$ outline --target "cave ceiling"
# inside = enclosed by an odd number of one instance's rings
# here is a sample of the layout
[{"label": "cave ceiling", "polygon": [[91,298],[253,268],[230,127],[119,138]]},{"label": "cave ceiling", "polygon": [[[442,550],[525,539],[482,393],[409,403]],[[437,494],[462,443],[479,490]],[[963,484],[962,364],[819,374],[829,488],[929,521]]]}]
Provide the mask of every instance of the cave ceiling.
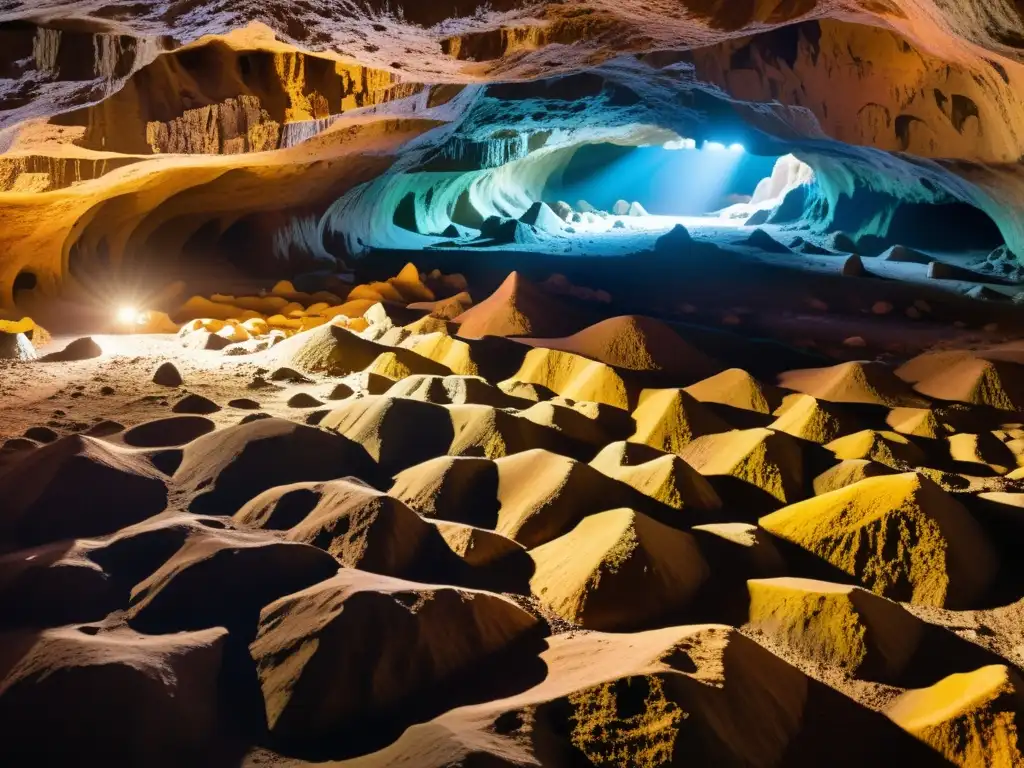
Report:
[{"label": "cave ceiling", "polygon": [[172,250],[205,226],[222,232],[257,216],[269,240],[292,239],[327,259],[333,242],[357,252],[379,221],[392,220],[402,173],[435,174],[430,191],[453,209],[469,188],[451,177],[474,173],[473,194],[482,195],[503,167],[523,189],[541,183],[553,156],[589,141],[643,143],[677,136],[734,136],[767,155],[793,152],[816,168],[836,196],[857,186],[915,202],[968,202],[990,215],[1013,252],[1024,253],[1024,19],[1024,8],[1007,0],[791,0],[569,1],[557,3],[374,0],[59,2],[0,2],[0,307],[9,307],[16,275],[31,269],[44,291],[59,291],[71,278],[74,259],[119,263],[151,249]]}]

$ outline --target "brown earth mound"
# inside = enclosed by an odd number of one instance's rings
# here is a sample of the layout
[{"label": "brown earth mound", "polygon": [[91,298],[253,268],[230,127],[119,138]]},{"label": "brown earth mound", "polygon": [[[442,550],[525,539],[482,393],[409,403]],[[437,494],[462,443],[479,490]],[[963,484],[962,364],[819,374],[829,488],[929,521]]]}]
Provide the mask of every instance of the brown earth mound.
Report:
[{"label": "brown earth mound", "polygon": [[697,382],[685,388],[687,393],[700,402],[715,403],[742,410],[765,414],[770,414],[781,404],[784,392],[775,387],[764,384],[742,369],[732,368]]},{"label": "brown earth mound", "polygon": [[[423,714],[424,705],[408,706],[410,697],[431,690],[426,707],[435,714],[454,703],[446,688],[539,627],[537,619],[498,595],[440,586],[428,586],[345,568],[332,578],[278,600],[264,609],[257,637],[251,646],[263,694],[268,726],[277,739],[289,740],[301,738],[358,738],[361,729],[379,720],[393,720],[404,726]],[[342,689],[349,695],[336,695]]]},{"label": "brown earth mound", "polygon": [[717,433],[729,432],[731,427],[682,389],[648,389],[641,392],[638,405],[632,415],[636,425],[636,432],[629,438],[630,442],[641,443],[665,452],[679,453],[696,438]]},{"label": "brown earth mound", "polygon": [[959,502],[928,479],[914,472],[868,479],[785,508],[760,519],[760,525],[773,534],[817,555],[867,588],[890,599],[961,610],[975,604],[991,586],[998,566],[998,554],[980,526]]},{"label": "brown earth mound", "polygon": [[718,367],[712,360],[684,340],[666,324],[648,317],[630,315],[611,318],[590,326],[574,335],[562,338],[536,338],[522,340],[527,344],[571,353],[602,362],[621,369],[643,372],[656,372],[666,374],[676,380],[697,380],[712,375]]},{"label": "brown earth mound", "polygon": [[886,710],[891,719],[954,764],[964,766],[1010,766],[1024,764],[1024,753],[1021,749],[1020,735],[1021,721],[1024,716],[1024,685],[1016,672],[1004,665],[990,665],[969,673],[951,675],[930,687],[906,692]]},{"label": "brown earth mound", "polygon": [[512,272],[494,293],[454,319],[459,326],[458,335],[467,338],[480,338],[484,336],[523,336],[558,337],[572,333],[586,324],[578,313],[541,290],[516,272]]},{"label": "brown earth mound", "polygon": [[839,437],[859,431],[861,427],[856,418],[845,411],[839,406],[819,400],[809,395],[789,395],[783,406],[785,410],[768,428],[819,444],[826,444]]},{"label": "brown earth mound", "polygon": [[162,768],[204,764],[218,740],[217,684],[226,632],[223,628],[155,637],[141,635],[127,629],[100,631],[97,627],[69,626],[41,631],[9,633],[0,637],[0,715],[3,719],[5,736],[0,742],[0,760],[5,765],[144,765]]},{"label": "brown earth mound", "polygon": [[728,502],[730,497],[738,493],[758,504],[785,504],[803,498],[804,474],[801,447],[789,435],[765,429],[749,429],[732,431],[698,438],[684,447],[679,455],[704,476],[712,479],[716,490]]},{"label": "brown earth mound", "polygon": [[880,463],[898,470],[904,470],[924,465],[929,461],[924,451],[906,437],[894,432],[867,429],[841,437],[826,444],[825,448],[833,452],[838,460],[866,459]]},{"label": "brown earth mound", "polygon": [[961,360],[952,366],[944,366],[927,377],[921,379],[913,386],[918,392],[938,400],[958,402],[974,405],[983,405],[1002,410],[1013,411],[1024,409],[1024,365],[1008,362],[988,360],[979,356]]},{"label": "brown earth mound", "polygon": [[340,435],[276,418],[267,418],[212,432],[185,446],[181,463],[173,477],[174,483],[189,500],[190,512],[231,516],[246,502],[270,487],[306,480],[325,480],[354,475],[375,483],[381,475],[376,464],[363,447]]},{"label": "brown earth mound", "polygon": [[908,385],[880,363],[858,361],[839,364],[831,367],[797,370],[780,374],[778,381],[781,387],[807,394],[824,401],[885,405],[891,407],[923,407],[928,403],[911,390]]},{"label": "brown earth mound", "polygon": [[531,591],[545,605],[566,620],[589,629],[620,630],[641,626],[661,617],[679,612],[687,606],[711,574],[694,538],[689,534],[661,524],[633,510],[621,508],[588,516],[569,532],[529,552],[537,568],[531,580]]},{"label": "brown earth mound", "polygon": [[165,477],[150,464],[145,455],[90,437],[71,435],[27,453],[16,465],[0,475],[0,540],[28,546],[72,538],[104,535],[161,512],[167,505],[168,494]]},{"label": "brown earth mound", "polygon": [[123,434],[122,439],[126,445],[144,448],[175,446],[182,445],[214,430],[216,425],[209,419],[199,416],[190,416],[186,415],[144,422],[130,429]]},{"label": "brown earth mound", "polygon": [[750,602],[748,626],[767,635],[803,657],[858,678],[896,684],[919,647],[924,633],[923,623],[898,605],[859,587],[814,580],[785,578],[749,581]]},{"label": "brown earth mound", "polygon": [[192,533],[178,552],[132,590],[127,616],[129,625],[140,631],[158,634],[223,626],[244,635],[252,632],[261,609],[271,601],[331,577],[337,572],[339,565],[330,555],[312,546],[282,541],[262,533],[225,530],[206,530]]},{"label": "brown earth mound", "polygon": [[713,512],[721,508],[722,501],[706,478],[675,454],[663,453],[641,444],[625,442],[618,442],[607,445],[589,464],[602,473],[628,485],[659,502],[675,509]]}]

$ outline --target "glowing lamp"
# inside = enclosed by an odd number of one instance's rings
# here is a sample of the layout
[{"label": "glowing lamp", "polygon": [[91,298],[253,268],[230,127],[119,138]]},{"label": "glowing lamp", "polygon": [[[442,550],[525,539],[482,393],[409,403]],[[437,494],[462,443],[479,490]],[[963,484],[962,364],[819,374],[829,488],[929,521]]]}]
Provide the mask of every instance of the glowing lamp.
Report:
[{"label": "glowing lamp", "polygon": [[704,142],[703,149],[710,151],[721,151],[726,149],[725,145],[719,142]]},{"label": "glowing lamp", "polygon": [[746,150],[743,145],[738,143],[734,143],[729,146],[729,150],[733,152],[742,153]]}]

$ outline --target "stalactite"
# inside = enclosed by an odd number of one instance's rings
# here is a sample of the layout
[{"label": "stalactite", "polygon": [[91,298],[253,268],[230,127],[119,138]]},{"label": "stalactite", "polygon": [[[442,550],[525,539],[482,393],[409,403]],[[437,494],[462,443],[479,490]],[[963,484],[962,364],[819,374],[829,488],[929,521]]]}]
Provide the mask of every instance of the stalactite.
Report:
[{"label": "stalactite", "polygon": [[120,35],[98,34],[93,36],[94,52],[94,70],[98,76],[106,81],[109,93],[110,85],[115,78],[118,66],[126,51],[123,41],[124,39]]},{"label": "stalactite", "polygon": [[53,75],[57,75],[57,62],[61,40],[61,31],[39,27],[36,31],[36,35],[33,41],[33,57],[36,69]]},{"label": "stalactite", "polygon": [[328,129],[342,116],[333,114],[331,117],[288,123],[282,126],[280,143],[279,148],[287,148],[295,146],[311,139]]}]

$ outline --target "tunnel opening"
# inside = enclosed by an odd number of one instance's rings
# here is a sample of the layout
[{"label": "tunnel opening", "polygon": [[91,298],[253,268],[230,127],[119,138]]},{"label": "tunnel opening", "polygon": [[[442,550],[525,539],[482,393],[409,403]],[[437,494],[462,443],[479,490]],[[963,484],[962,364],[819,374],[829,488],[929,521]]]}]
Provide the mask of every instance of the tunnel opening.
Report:
[{"label": "tunnel opening", "polygon": [[752,154],[741,143],[706,141],[699,144],[694,139],[678,139],[659,146],[628,146],[610,143],[588,144],[581,147],[545,191],[545,197],[569,202],[582,201],[599,210],[612,211],[619,200],[636,201],[650,214],[668,216],[704,216],[735,204],[749,203],[762,179],[770,176],[779,156]]},{"label": "tunnel opening", "polygon": [[24,298],[25,294],[33,292],[38,286],[38,278],[31,270],[22,270],[16,277],[14,281],[12,291],[15,303]]}]

